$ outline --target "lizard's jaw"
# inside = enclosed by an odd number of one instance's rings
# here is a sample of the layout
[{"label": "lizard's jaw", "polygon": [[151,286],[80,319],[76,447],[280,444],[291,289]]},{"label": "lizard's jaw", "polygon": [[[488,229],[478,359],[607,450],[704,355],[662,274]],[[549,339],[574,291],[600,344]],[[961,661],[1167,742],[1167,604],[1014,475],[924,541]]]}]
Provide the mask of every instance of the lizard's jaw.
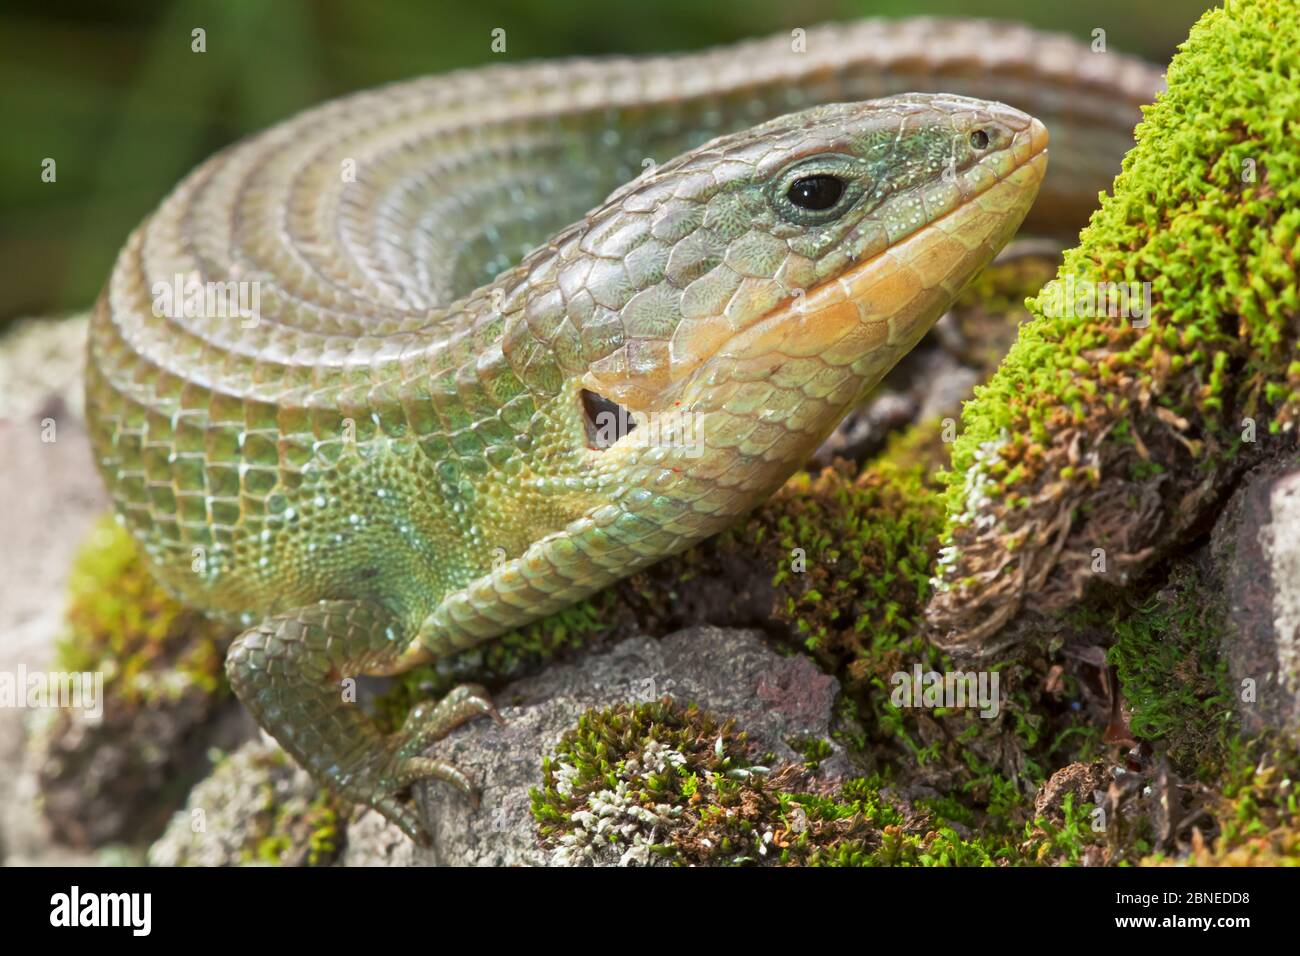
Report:
[{"label": "lizard's jaw", "polygon": [[766,315],[722,344],[701,366],[681,395],[688,406],[708,391],[721,372],[752,381],[765,375],[778,376],[787,365],[815,360],[829,372],[838,368],[864,380],[860,391],[871,387],[905,354],[911,350],[967,284],[1013,236],[1033,202],[1048,165],[1044,134],[1041,145],[1028,159],[995,184],[899,242]]}]

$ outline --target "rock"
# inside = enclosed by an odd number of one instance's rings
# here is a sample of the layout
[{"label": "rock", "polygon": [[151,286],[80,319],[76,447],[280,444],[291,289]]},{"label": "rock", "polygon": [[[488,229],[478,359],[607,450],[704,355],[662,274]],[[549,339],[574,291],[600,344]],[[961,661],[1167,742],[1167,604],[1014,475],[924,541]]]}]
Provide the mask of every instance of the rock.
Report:
[{"label": "rock", "polygon": [[[0,671],[13,674],[21,667],[30,672],[48,670],[61,628],[68,571],[73,555],[92,522],[107,509],[107,497],[92,464],[80,411],[80,369],[84,359],[85,320],[21,322],[0,338],[0,478],[0,528],[4,529],[5,547],[0,548]],[[0,707],[0,857],[6,864],[86,863],[94,859],[53,845],[49,829],[41,818],[34,775],[39,762],[25,755],[31,725],[47,723],[53,712]]]},{"label": "rock", "polygon": [[[698,626],[660,639],[638,637],[508,686],[495,697],[505,725],[482,718],[460,728],[431,748],[428,755],[457,764],[482,788],[482,800],[476,811],[462,795],[438,781],[416,787],[421,812],[434,840],[431,852],[405,850],[409,842],[369,813],[350,829],[343,865],[383,863],[462,865],[548,865],[552,855],[538,844],[528,791],[541,782],[541,760],[587,710],[621,703],[644,702],[669,696],[683,703],[692,702],[721,719],[732,718],[761,752],[772,751],[778,763],[803,760],[789,741],[810,738],[827,739],[839,684],[803,656],[782,657],[769,649],[758,632]],[[832,754],[819,764],[818,779],[831,780],[850,771],[842,747],[832,742]]]},{"label": "rock", "polygon": [[412,841],[398,828],[376,813],[367,809],[359,812],[348,825],[346,847],[340,860],[340,865],[352,867],[424,867],[436,865],[437,861],[434,851],[419,846]]},{"label": "rock", "polygon": [[93,720],[76,711],[61,712],[31,743],[32,762],[36,765],[43,813],[55,839],[72,846],[90,848],[118,841],[141,844],[159,833],[185,793],[185,786],[202,778],[209,768],[209,749],[230,749],[256,733],[256,725],[244,709],[229,699],[214,707],[212,695],[195,692],[157,705],[127,710],[110,698],[101,719]]},{"label": "rock", "polygon": [[321,790],[269,737],[249,741],[217,764],[215,771],[192,790],[184,809],[175,814],[163,835],[148,849],[149,864],[157,866],[227,866],[253,863],[274,864],[300,864],[306,862],[312,828],[323,826],[313,814],[313,804]]},{"label": "rock", "polygon": [[1266,465],[1250,473],[1233,494],[1214,527],[1211,540],[1212,559],[1230,606],[1221,652],[1228,665],[1242,730],[1249,735],[1276,729],[1300,742],[1300,463],[1292,455],[1286,460]]},{"label": "rock", "polygon": [[85,362],[88,318],[85,314],[64,319],[30,318],[16,321],[6,329],[0,340],[0,420],[15,420],[44,417],[42,413],[52,409],[72,410],[78,418],[83,402],[83,373]]}]

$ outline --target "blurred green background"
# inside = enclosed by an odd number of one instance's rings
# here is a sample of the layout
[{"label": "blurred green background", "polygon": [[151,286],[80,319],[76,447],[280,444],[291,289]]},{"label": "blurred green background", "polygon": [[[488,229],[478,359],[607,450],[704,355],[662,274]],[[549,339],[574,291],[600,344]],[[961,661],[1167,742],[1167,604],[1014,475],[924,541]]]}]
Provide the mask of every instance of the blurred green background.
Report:
[{"label": "blurred green background", "polygon": [[[869,16],[962,15],[1018,20],[1088,39],[1093,28],[1105,28],[1109,46],[1164,63],[1208,4],[1205,0],[1038,2],[1019,0],[642,0],[480,0],[453,4],[426,0],[187,0],[135,4],[85,0],[5,0],[0,25],[0,322],[19,316],[83,308],[94,300],[127,233],[189,169],[218,148],[307,106],[353,90],[404,78],[492,61],[693,49],[825,21]],[[507,53],[492,54],[489,33],[498,26],[507,30]],[[191,52],[191,30],[206,30],[206,53]],[[42,182],[42,162],[55,159],[57,181]]]}]

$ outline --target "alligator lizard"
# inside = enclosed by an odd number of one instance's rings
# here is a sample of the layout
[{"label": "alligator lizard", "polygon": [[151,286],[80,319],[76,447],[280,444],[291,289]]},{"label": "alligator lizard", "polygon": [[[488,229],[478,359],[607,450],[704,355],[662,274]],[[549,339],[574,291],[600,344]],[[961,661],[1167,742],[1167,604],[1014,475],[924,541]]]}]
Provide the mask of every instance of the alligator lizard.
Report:
[{"label": "alligator lizard", "polygon": [[[1030,216],[1036,227],[1075,229],[1113,173],[1160,75],[1140,62],[1019,27],[967,21],[913,20],[835,25],[692,55],[497,66],[408,82],[326,103],[222,152],[195,170],[128,239],[92,316],[86,399],[97,460],[119,512],[161,581],[187,603],[244,624],[226,662],[234,690],[258,720],[316,778],[377,810],[417,841],[426,835],[404,789],[430,776],[474,793],[458,768],[422,755],[431,741],[492,705],[477,686],[416,706],[398,734],[384,736],[342,688],[357,674],[390,674],[493,637],[575,601],[734,522],[780,486]],[[1045,125],[994,97],[1042,116],[1055,137],[1053,175],[1047,178]],[[636,425],[601,435],[612,414]]]}]

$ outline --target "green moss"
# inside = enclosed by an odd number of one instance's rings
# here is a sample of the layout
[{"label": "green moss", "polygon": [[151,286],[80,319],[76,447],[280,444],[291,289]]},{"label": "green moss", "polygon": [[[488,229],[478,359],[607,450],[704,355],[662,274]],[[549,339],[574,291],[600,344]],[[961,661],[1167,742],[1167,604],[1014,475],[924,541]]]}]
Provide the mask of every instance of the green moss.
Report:
[{"label": "green moss", "polygon": [[736,813],[743,803],[752,807],[765,793],[758,779],[768,772],[752,764],[744,738],[731,723],[720,724],[706,713],[665,700],[632,707],[625,705],[584,714],[544,761],[542,787],[531,791],[532,809],[544,844],[557,848],[567,862],[580,862],[611,846],[625,859],[648,863],[652,856],[693,863],[703,854],[716,864],[745,864],[767,853],[752,813]]},{"label": "green moss", "polygon": [[[655,858],[679,865],[877,865],[902,859],[919,862],[929,846],[925,816],[904,811],[882,797],[878,781],[861,779],[847,782],[833,798],[805,791],[804,768],[793,765],[771,769],[753,764],[743,733],[701,711],[666,700],[633,707],[621,706],[586,713],[543,762],[543,786],[532,790],[532,807],[542,840],[565,862],[583,862],[608,856],[626,862],[649,862]],[[931,862],[952,862],[955,851],[967,856],[976,852],[957,839],[951,852],[933,856]]]},{"label": "green moss", "polygon": [[1234,740],[1230,743],[1220,792],[1212,797],[1207,806],[1213,822],[1193,832],[1190,850],[1185,859],[1173,859],[1163,854],[1155,854],[1142,861],[1144,865],[1168,865],[1172,863],[1189,863],[1201,866],[1300,866],[1300,794],[1296,782],[1300,777],[1300,752],[1294,744],[1259,740],[1247,742]]},{"label": "green moss", "polygon": [[1116,638],[1106,657],[1116,667],[1123,696],[1131,711],[1129,725],[1136,739],[1161,742],[1173,764],[1179,770],[1211,780],[1221,771],[1233,713],[1232,694],[1226,664],[1218,657],[1225,612],[1220,597],[1214,594],[1193,565],[1177,566],[1167,581],[1140,606],[1110,613],[1110,626]]},{"label": "green moss", "polygon": [[751,521],[720,544],[761,550],[777,569],[771,581],[776,591],[774,617],[789,626],[792,637],[854,690],[885,666],[888,670],[917,632],[928,593],[932,559],[937,547],[942,515],[933,488],[927,483],[938,425],[931,423],[894,440],[879,461],[854,478],[847,469],[828,469],[818,476],[798,475]]},{"label": "green moss", "polygon": [[[1096,547],[1108,550],[1112,572],[1144,567],[1212,506],[1239,458],[1300,418],[1300,377],[1296,377],[1300,305],[1296,258],[1300,248],[1300,20],[1290,0],[1247,0],[1204,15],[1168,69],[1168,91],[1148,110],[1122,173],[1048,287],[1029,304],[1034,315],[993,378],[964,409],[962,433],[955,444],[946,503],[952,545],[932,612],[952,643],[977,643],[1002,626],[1032,589],[1036,608],[1054,611],[1075,601]],[[1067,308],[1077,292],[1100,282],[1151,283],[1150,325],[1107,315],[1102,308]],[[1242,420],[1258,419],[1262,441],[1251,447],[1241,442]]]},{"label": "green moss", "polygon": [[795,477],[745,524],[684,556],[684,567],[698,561],[712,578],[722,577],[730,555],[746,555],[759,567],[774,567],[772,608],[767,626],[783,624],[791,644],[839,678],[845,691],[836,737],[853,750],[868,752],[890,779],[945,786],[998,848],[1015,844],[1032,814],[1030,798],[1054,767],[1101,753],[1101,728],[1066,703],[1080,696],[1072,680],[1064,679],[1060,706],[1043,700],[1040,689],[1052,661],[1040,656],[1006,665],[986,664],[985,669],[1000,671],[1003,702],[997,719],[984,719],[972,710],[899,709],[891,703],[894,675],[920,664],[923,671],[953,671],[961,667],[924,638],[923,617],[942,521],[935,472],[948,453],[939,422],[925,422],[894,437],[880,457],[855,476],[847,467]]},{"label": "green moss", "polygon": [[1294,744],[1270,745],[1257,743],[1234,750],[1234,765],[1228,771],[1217,816],[1221,832],[1205,860],[1197,853],[1198,862],[1214,861],[1222,865],[1233,865],[1243,862],[1300,865],[1300,796],[1296,782],[1300,777],[1300,753]]},{"label": "green moss", "polygon": [[886,775],[848,779],[833,793],[813,792],[802,766],[766,767],[753,765],[743,734],[693,707],[685,707],[666,700],[634,707],[622,706],[586,713],[543,762],[543,784],[532,791],[532,808],[543,844],[552,848],[559,863],[664,861],[675,865],[974,866],[1079,862],[1086,847],[1096,841],[1087,812],[1065,799],[1063,821],[1039,820],[1001,828],[987,825],[970,835],[978,815],[961,801],[944,795],[910,805],[898,801]]},{"label": "green moss", "polygon": [[832,741],[822,738],[805,738],[787,741],[789,745],[804,757],[805,766],[811,769],[815,769],[826,759],[834,753],[834,747]]},{"label": "green moss", "polygon": [[57,648],[59,667],[68,671],[104,673],[106,697],[130,708],[177,698],[192,690],[207,695],[228,694],[223,665],[224,651],[233,631],[177,604],[155,581],[128,533],[109,516],[96,524],[74,561],[70,574],[67,629]]},{"label": "green moss", "polygon": [[1061,807],[1063,819],[1060,823],[1040,817],[1026,827],[1025,841],[1019,849],[1025,858],[1040,863],[1051,863],[1055,865],[1076,865],[1082,863],[1084,851],[1091,845],[1097,845],[1100,841],[1099,835],[1093,831],[1091,816],[1092,808],[1086,805],[1076,805],[1073,793],[1064,796]]}]

